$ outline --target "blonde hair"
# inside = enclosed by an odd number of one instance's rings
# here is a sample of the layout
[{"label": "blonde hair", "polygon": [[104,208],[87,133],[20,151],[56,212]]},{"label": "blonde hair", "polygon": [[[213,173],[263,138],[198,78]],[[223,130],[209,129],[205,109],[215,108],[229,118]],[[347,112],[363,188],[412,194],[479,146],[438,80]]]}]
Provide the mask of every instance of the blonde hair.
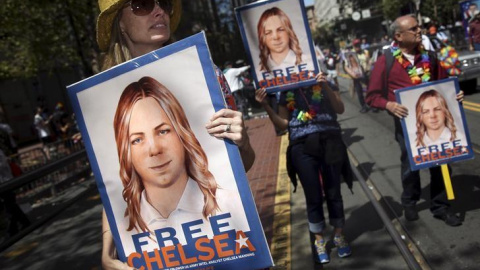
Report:
[{"label": "blonde hair", "polygon": [[102,71],[132,59],[132,57],[122,33],[119,22],[121,18],[121,9],[113,21],[112,30],[110,41],[108,49],[104,57],[102,67]]},{"label": "blonde hair", "polygon": [[302,51],[297,37],[293,29],[291,22],[289,18],[282,10],[277,7],[273,7],[264,11],[261,16],[257,25],[257,31],[259,43],[260,56],[260,70],[265,70],[269,72],[271,71],[268,65],[268,58],[270,54],[270,51],[266,44],[265,25],[267,19],[274,16],[278,16],[282,23],[285,27],[289,38],[289,48],[295,53],[296,57],[295,65],[299,65],[302,61],[301,57]]},{"label": "blonde hair", "polygon": [[145,189],[140,176],[136,171],[132,163],[129,135],[129,124],[134,105],[138,101],[145,98],[150,97],[154,98],[165,112],[171,122],[174,129],[183,145],[186,154],[185,165],[188,176],[196,182],[204,196],[204,204],[202,213],[204,218],[215,215],[219,208],[216,197],[217,184],[212,173],[208,169],[208,160],[206,155],[190,126],[184,111],[175,96],[163,85],[151,77],[143,77],[138,82],[134,82],[127,86],[121,95],[114,118],[114,124],[115,136],[120,165],[120,177],[124,187],[122,195],[127,204],[125,215],[129,220],[129,225],[127,229],[129,231],[135,228],[138,231],[149,231],[147,225],[141,216],[140,201],[141,203],[141,193]]},{"label": "blonde hair", "polygon": [[434,97],[438,101],[445,116],[445,125],[451,132],[451,136],[450,141],[456,140],[456,135],[457,129],[454,123],[453,117],[449,110],[448,105],[444,97],[440,93],[433,89],[431,89],[421,94],[416,104],[416,129],[417,127],[416,136],[416,147],[422,146],[424,147],[426,146],[423,140],[426,130],[426,128],[423,122],[423,118],[422,111],[424,103],[427,98]]}]

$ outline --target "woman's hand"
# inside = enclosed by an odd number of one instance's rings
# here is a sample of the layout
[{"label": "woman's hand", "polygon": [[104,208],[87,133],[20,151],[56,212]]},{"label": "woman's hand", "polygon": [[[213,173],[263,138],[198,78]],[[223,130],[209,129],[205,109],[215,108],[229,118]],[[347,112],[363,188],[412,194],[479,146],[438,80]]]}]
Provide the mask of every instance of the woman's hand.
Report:
[{"label": "woman's hand", "polygon": [[102,252],[102,269],[109,270],[135,270],[135,269],[122,262],[117,258],[116,249],[113,240],[113,236],[111,232],[106,215],[105,210],[103,210],[102,217],[102,231],[103,229],[102,236],[103,245]]},{"label": "woman's hand", "polygon": [[222,109],[214,114],[206,125],[207,132],[211,135],[217,138],[229,139],[233,141],[239,148],[245,170],[248,171],[251,167],[255,159],[255,154],[253,149],[250,144],[248,135],[246,131],[243,119],[242,113],[240,112],[229,109]]},{"label": "woman's hand", "polygon": [[248,142],[248,136],[246,133],[243,120],[242,113],[240,112],[229,109],[222,109],[214,114],[211,118],[209,123],[206,124],[207,131],[211,135],[218,138],[226,138],[232,140],[240,148]]},{"label": "woman's hand", "polygon": [[463,102],[464,98],[464,93],[461,89],[458,94],[457,92],[456,98],[458,102]]},{"label": "woman's hand", "polygon": [[135,268],[129,266],[125,263],[122,262],[114,257],[114,254],[107,254],[103,253],[102,256],[102,269],[109,270],[135,270]]},{"label": "woman's hand", "polygon": [[268,105],[268,103],[266,99],[267,95],[265,88],[260,88],[262,89],[257,89],[255,92],[255,100],[263,106]]},{"label": "woman's hand", "polygon": [[316,79],[317,83],[326,83],[328,82],[327,77],[327,75],[321,72],[316,75]]}]

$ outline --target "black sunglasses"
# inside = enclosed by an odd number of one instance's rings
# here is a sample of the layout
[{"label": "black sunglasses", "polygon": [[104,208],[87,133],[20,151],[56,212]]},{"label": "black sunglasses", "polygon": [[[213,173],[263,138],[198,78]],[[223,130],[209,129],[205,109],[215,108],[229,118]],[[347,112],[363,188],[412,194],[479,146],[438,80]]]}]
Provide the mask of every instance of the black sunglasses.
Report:
[{"label": "black sunglasses", "polygon": [[408,31],[411,32],[415,33],[419,30],[421,30],[421,27],[419,25],[415,25],[417,26],[414,26],[408,29],[403,31],[404,32]]},{"label": "black sunglasses", "polygon": [[172,0],[131,0],[125,3],[129,4],[134,15],[139,16],[145,16],[149,14],[154,10],[155,4],[158,4],[161,9],[166,13],[170,15],[173,10]]}]

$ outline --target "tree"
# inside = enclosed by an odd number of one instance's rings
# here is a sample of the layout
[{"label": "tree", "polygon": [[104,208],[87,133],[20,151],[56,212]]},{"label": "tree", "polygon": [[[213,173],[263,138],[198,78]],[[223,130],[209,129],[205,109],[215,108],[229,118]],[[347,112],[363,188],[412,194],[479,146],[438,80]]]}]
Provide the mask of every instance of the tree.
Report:
[{"label": "tree", "polygon": [[85,0],[81,1],[69,0],[3,0],[0,6],[0,51],[0,79],[15,78],[27,78],[35,76],[40,71],[80,67],[83,74],[87,76],[92,74],[91,61],[96,54],[95,29],[95,19],[98,13],[97,0]]},{"label": "tree", "polygon": [[383,0],[383,12],[385,19],[392,20],[392,21],[399,16],[402,15],[401,12],[405,7],[406,6],[412,3],[412,1],[408,0]]},{"label": "tree", "polygon": [[331,45],[334,44],[335,36],[334,24],[332,23],[327,23],[323,25],[318,27],[312,31],[312,37],[316,44],[320,46],[321,48],[333,46]]},{"label": "tree", "polygon": [[234,61],[238,59],[245,59],[245,55],[244,48],[234,14],[232,4],[230,0],[199,0],[193,1],[187,0],[183,0],[183,9],[182,20],[178,30],[174,35],[178,38],[182,38],[197,33],[203,29],[206,34],[209,47],[213,59],[218,65],[222,64],[227,60]]},{"label": "tree", "polygon": [[423,0],[420,7],[421,12],[422,16],[426,16],[442,24],[454,24],[456,20],[458,20],[457,16],[460,12],[460,6],[457,0]]}]

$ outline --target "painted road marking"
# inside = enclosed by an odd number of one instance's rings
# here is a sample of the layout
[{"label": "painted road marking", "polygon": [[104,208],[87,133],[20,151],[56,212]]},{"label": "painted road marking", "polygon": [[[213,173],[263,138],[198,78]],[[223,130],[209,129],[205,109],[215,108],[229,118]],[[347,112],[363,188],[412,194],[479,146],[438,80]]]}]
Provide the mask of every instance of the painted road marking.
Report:
[{"label": "painted road marking", "polygon": [[473,111],[480,112],[480,107],[478,107],[478,108],[474,106],[468,105],[464,102],[463,108],[464,107],[466,109]]},{"label": "painted road marking", "polygon": [[26,253],[27,252],[38,246],[40,244],[37,242],[33,242],[29,243],[23,244],[11,251],[5,254],[4,257],[9,258],[14,258]]},{"label": "painted road marking", "polygon": [[463,103],[465,105],[471,106],[473,107],[480,108],[480,104],[478,103],[468,101],[464,100]]},{"label": "painted road marking", "polygon": [[291,270],[291,210],[290,203],[291,199],[290,184],[286,168],[286,152],[288,145],[288,136],[282,136],[281,141],[279,155],[279,160],[277,182],[275,199],[272,243],[270,248],[275,265],[274,269],[280,269]]}]

